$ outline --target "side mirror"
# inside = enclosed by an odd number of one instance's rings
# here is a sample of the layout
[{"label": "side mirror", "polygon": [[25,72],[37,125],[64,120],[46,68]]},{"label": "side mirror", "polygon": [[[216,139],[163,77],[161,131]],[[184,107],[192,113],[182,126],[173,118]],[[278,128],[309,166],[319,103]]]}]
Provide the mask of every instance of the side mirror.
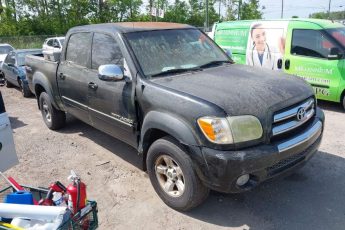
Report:
[{"label": "side mirror", "polygon": [[99,74],[98,75],[100,80],[107,81],[116,81],[121,80],[125,77],[124,76],[122,69],[118,66],[113,64],[106,64],[108,65],[103,65],[99,66],[98,71]]},{"label": "side mirror", "polygon": [[333,47],[331,48],[330,49],[330,53],[328,55],[328,59],[331,60],[336,60],[340,59],[342,55],[341,50],[337,47]]}]

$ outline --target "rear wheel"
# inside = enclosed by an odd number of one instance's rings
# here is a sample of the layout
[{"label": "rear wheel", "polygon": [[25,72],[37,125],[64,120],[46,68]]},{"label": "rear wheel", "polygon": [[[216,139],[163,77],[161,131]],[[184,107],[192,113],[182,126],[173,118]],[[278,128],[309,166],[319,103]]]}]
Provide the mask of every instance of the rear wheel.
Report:
[{"label": "rear wheel", "polygon": [[26,97],[27,98],[31,96],[31,92],[28,85],[26,84],[21,80],[19,82],[21,92],[22,92],[23,97]]},{"label": "rear wheel", "polygon": [[13,84],[9,82],[8,81],[5,77],[5,85],[8,89],[9,88],[13,87]]},{"label": "rear wheel", "polygon": [[45,122],[49,129],[56,130],[62,128],[65,124],[66,119],[66,115],[65,112],[56,109],[52,104],[49,96],[46,92],[42,92],[39,97],[39,102],[40,108],[44,122]]},{"label": "rear wheel", "polygon": [[187,211],[201,204],[207,197],[209,192],[208,188],[204,186],[196,174],[192,161],[183,148],[177,141],[169,137],[164,137],[166,138],[159,139],[152,144],[148,151],[147,161],[146,162],[149,176],[153,187],[162,200],[169,206],[180,211]]}]

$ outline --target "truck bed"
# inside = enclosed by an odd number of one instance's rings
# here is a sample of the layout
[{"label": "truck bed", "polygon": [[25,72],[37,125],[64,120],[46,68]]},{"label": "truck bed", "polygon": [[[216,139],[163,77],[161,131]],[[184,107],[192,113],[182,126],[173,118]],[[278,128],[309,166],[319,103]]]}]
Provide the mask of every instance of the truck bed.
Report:
[{"label": "truck bed", "polygon": [[26,70],[26,75],[30,89],[36,96],[36,89],[34,89],[34,83],[41,82],[41,84],[49,88],[49,92],[54,92],[54,99],[58,102],[60,101],[60,97],[57,85],[56,79],[59,62],[55,61],[48,60],[43,57],[43,53],[38,55],[27,55],[25,60]]}]

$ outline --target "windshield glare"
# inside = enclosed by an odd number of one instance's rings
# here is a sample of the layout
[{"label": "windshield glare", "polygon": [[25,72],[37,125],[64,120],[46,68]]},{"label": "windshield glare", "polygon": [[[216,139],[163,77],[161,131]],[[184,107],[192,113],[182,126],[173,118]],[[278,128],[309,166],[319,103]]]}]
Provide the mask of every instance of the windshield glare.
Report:
[{"label": "windshield glare", "polygon": [[129,33],[125,35],[145,75],[149,76],[176,69],[192,69],[213,61],[228,61],[228,57],[205,35],[196,29],[177,29],[172,30],[166,30],[150,31]]},{"label": "windshield glare", "polygon": [[0,54],[7,54],[14,49],[10,46],[0,46]]},{"label": "windshield glare", "polygon": [[342,28],[328,29],[327,32],[335,39],[345,48],[345,27],[340,27]]}]

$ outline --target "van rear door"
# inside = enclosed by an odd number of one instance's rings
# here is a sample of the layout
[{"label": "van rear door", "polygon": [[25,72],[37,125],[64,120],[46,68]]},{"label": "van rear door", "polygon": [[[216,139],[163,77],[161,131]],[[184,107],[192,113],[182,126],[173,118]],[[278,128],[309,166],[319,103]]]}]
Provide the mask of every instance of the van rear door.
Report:
[{"label": "van rear door", "polygon": [[338,46],[323,30],[319,25],[312,23],[300,21],[291,21],[288,29],[285,53],[285,59],[283,65],[283,70],[287,73],[299,76],[305,79],[313,86],[317,98],[332,101],[339,102],[338,91],[340,81],[342,72],[343,60],[330,60],[329,57],[331,48]]}]

